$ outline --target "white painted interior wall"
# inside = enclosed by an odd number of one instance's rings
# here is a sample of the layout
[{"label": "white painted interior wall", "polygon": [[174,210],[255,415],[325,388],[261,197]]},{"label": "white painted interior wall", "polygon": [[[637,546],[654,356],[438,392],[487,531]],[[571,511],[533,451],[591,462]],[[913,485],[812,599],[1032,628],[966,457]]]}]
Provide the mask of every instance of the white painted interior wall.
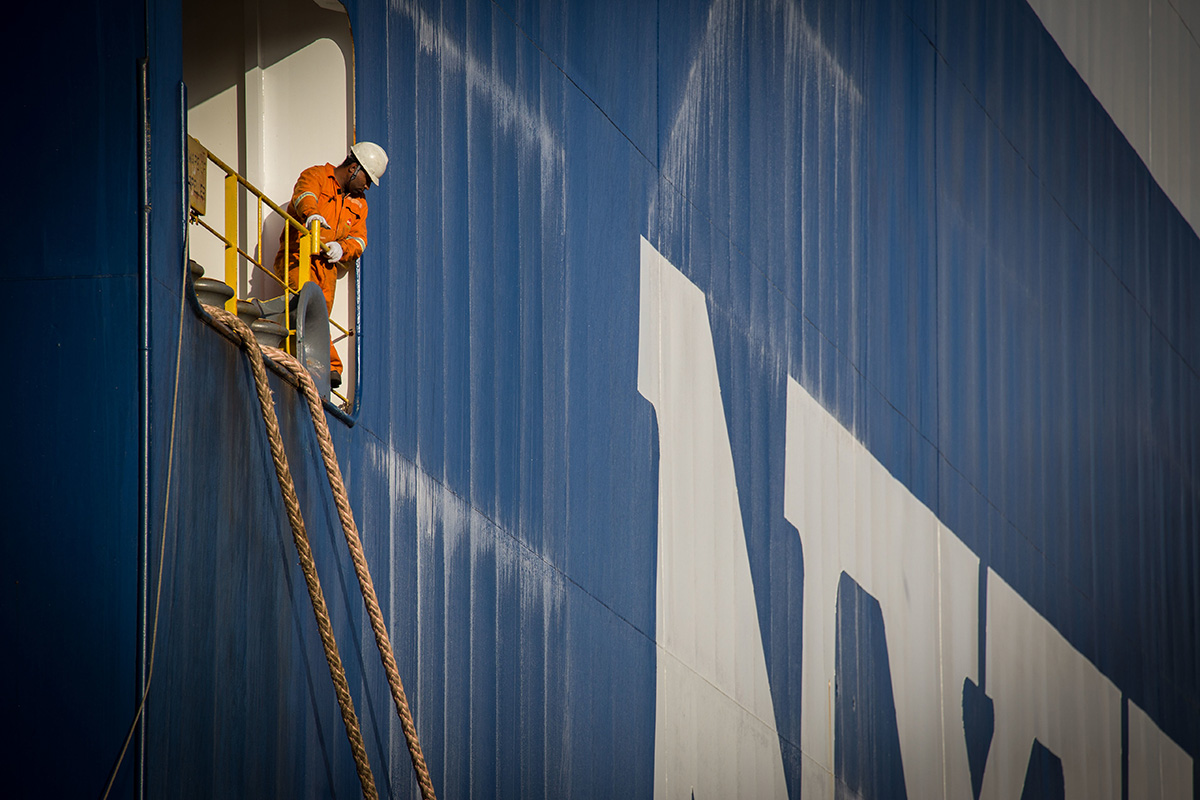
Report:
[{"label": "white painted interior wall", "polygon": [[[354,138],[353,79],[353,47],[347,14],[318,6],[313,0],[189,0],[184,3],[184,78],[189,90],[188,132],[282,207],[286,207],[301,170],[317,164],[340,163]],[[282,218],[264,206],[260,256],[257,205],[246,204],[239,223],[241,248],[269,263],[278,249]],[[190,256],[204,266],[207,277],[224,279],[223,249],[221,243],[201,228],[191,226]],[[206,222],[224,231],[224,173],[211,163],[208,172]],[[353,328],[356,284],[353,267],[340,279],[331,317],[347,328]],[[272,297],[280,292],[276,282],[243,264],[236,289],[239,297]],[[354,341],[333,328],[331,332],[345,366],[344,391],[354,388],[356,371]]]},{"label": "white painted interior wall", "polygon": [[1029,0],[1031,7],[1138,154],[1161,187],[1196,233],[1200,233],[1200,0]]}]

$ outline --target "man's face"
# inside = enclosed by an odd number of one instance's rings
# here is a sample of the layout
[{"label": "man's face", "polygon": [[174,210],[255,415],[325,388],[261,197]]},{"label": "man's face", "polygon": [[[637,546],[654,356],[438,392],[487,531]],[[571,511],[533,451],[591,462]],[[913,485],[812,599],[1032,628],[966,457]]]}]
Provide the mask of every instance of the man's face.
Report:
[{"label": "man's face", "polygon": [[351,169],[352,176],[349,181],[347,187],[347,191],[350,195],[361,198],[372,184],[366,170],[362,169],[360,165],[355,164]]}]

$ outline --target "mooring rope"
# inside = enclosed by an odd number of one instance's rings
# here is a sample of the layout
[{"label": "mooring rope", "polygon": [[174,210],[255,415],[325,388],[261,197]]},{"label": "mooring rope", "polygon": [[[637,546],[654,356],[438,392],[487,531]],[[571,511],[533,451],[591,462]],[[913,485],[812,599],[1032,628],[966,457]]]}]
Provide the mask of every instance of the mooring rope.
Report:
[{"label": "mooring rope", "polygon": [[270,347],[260,348],[248,326],[235,316],[222,309],[207,307],[212,316],[232,329],[250,355],[260,402],[271,440],[272,453],[305,577],[338,696],[365,797],[376,797],[369,765],[325,606],[290,474],[263,362],[263,353],[294,378],[307,402],[339,517],[404,734],[423,799],[437,800],[398,669],[387,629],[373,584],[361,539],[357,529],[325,416],[323,404],[310,374],[294,357],[279,349]]},{"label": "mooring rope", "polygon": [[296,379],[307,402],[346,541],[360,586],[378,648],[424,800],[437,800],[423,755],[416,729],[395,659],[389,636],[373,584],[361,539],[357,529],[325,416],[323,404],[308,370],[293,356],[277,348],[263,347],[264,352],[276,363]]},{"label": "mooring rope", "polygon": [[241,342],[249,356],[260,406],[269,437],[271,454],[301,565],[347,734],[353,754],[364,797],[373,800],[378,797],[342,662],[338,653],[337,646],[291,474],[269,385],[261,349],[248,325],[224,309],[205,306],[212,317],[230,329]]}]

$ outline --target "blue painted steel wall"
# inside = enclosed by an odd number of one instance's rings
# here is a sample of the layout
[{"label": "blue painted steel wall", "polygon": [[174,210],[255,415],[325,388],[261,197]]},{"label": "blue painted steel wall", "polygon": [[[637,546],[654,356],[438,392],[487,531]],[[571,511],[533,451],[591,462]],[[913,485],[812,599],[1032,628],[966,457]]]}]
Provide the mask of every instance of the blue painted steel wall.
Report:
[{"label": "blue painted steel wall", "polygon": [[[643,234],[707,294],[775,707],[791,792],[798,795],[800,542],[781,514],[785,378],[796,375],[909,489],[1191,754],[1200,754],[1197,510],[1197,242],[1023,2],[663,3],[354,3],[359,135],[386,143],[392,165],[371,199],[372,246],[362,266],[362,392],[357,424],[334,428],[435,781],[443,796],[647,796],[653,791],[656,435],[652,411],[636,392],[638,237]],[[188,322],[185,396],[216,380],[223,390],[215,413],[185,401],[179,525],[171,535],[160,751],[152,755],[152,786],[166,793],[252,793],[271,785],[290,795],[353,794],[357,789],[249,399],[245,369],[205,327]],[[301,474],[322,568],[363,717],[373,762],[391,792],[412,793],[410,771],[373,658],[346,561],[310,454]],[[870,688],[872,702],[837,712],[846,728],[881,729],[882,752],[838,754],[848,787],[888,786],[886,694]],[[865,598],[861,620],[842,620],[843,652],[861,658],[859,685],[878,687],[887,676],[877,619]],[[301,409],[282,391],[296,454],[312,446]]]},{"label": "blue painted steel wall", "polygon": [[[638,236],[646,237],[707,294],[779,734],[792,794],[798,796],[801,551],[781,504],[785,381],[792,374],[922,501],[1195,759],[1200,753],[1200,513],[1198,509],[1200,244],[1025,5],[1017,0],[805,2],[444,3],[349,3],[356,44],[358,135],[386,144],[393,161],[371,201],[371,247],[362,265],[362,395],[356,425],[334,424],[337,443],[435,783],[443,796],[649,796],[653,787],[657,437],[652,410],[637,392]],[[138,288],[135,60],[145,50],[139,13],[65,15],[63,59],[45,63],[46,85],[16,96],[80,179],[69,188],[31,181],[40,215],[27,262],[11,260],[2,277],[8,292],[47,291],[58,305],[52,318],[18,307],[16,321],[41,333],[11,397],[40,398],[9,431],[21,467],[5,485],[17,532],[3,537],[4,619],[15,627],[20,663],[6,662],[6,715],[24,735],[9,751],[20,790],[42,779],[67,751],[74,769],[52,769],[65,794],[87,793],[102,782],[133,710],[137,649],[139,292],[150,304],[150,552],[166,543],[150,729],[148,787],[154,796],[354,796],[358,787],[284,520],[242,358],[187,310],[169,510],[164,514],[182,264],[179,245],[178,8],[152,2],[149,28],[153,137],[152,281]],[[415,789],[306,425],[292,390],[276,385],[289,446],[375,772],[384,790],[408,797]],[[881,727],[888,717],[872,602],[845,589],[862,613],[842,622],[843,646],[863,656],[870,714],[838,706],[846,726]],[[861,753],[838,754],[851,788],[885,784]],[[85,209],[90,223],[61,234],[65,210]]]},{"label": "blue painted steel wall", "polygon": [[[4,687],[0,710],[6,733],[0,755],[6,797],[100,795],[133,716],[137,677],[140,462],[141,296],[139,171],[138,60],[147,54],[147,30],[158,30],[162,13],[147,15],[144,3],[54,3],[54,8],[24,3],[8,10],[4,142],[8,161],[7,256],[0,270],[11,356],[3,398],[4,522],[0,527],[0,605],[5,644],[0,680]],[[159,196],[173,230],[179,230],[177,205],[170,194]],[[113,796],[131,796],[134,772],[126,769]],[[169,112],[158,127],[170,141],[178,127]],[[179,69],[166,58],[159,62],[175,87]]]}]

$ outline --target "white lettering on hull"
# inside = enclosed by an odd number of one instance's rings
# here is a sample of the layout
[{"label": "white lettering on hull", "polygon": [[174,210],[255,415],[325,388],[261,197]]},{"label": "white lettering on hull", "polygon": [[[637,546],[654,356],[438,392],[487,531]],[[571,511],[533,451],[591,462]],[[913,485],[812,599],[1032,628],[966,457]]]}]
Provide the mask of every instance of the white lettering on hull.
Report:
[{"label": "white lettering on hull", "polygon": [[1119,798],[1121,793],[1120,743],[1121,739],[1120,691],[996,574],[988,570],[986,689],[995,706],[995,729],[980,799],[1021,798],[1032,745],[1035,739],[1061,759],[1066,800]]},{"label": "white lettering on hull", "polygon": [[[658,648],[655,753],[655,797],[785,797],[786,788],[712,339],[703,293],[642,238],[638,391],[655,407],[659,428],[659,510],[656,637]],[[963,718],[964,681],[979,682],[979,559],[792,378],[788,380],[783,516],[799,531],[804,555],[801,749],[803,753],[802,791],[806,796],[831,797],[834,789],[834,700],[838,582],[843,572],[878,601],[883,616],[906,795],[914,799],[973,797]],[[981,800],[1020,798],[1035,739],[1061,762],[1066,798],[1115,798],[1120,796],[1120,691],[1006,584],[988,571],[986,692],[993,704],[994,726],[982,780]],[[1191,797],[1192,759],[1130,702],[1130,798]]]},{"label": "white lettering on hull", "polygon": [[654,405],[659,425],[659,483],[656,641],[658,650],[655,749],[655,798],[787,798],[787,793],[765,662],[707,311],[703,294],[644,239],[641,243],[641,293],[638,391]]},{"label": "white lettering on hull", "polygon": [[1129,701],[1129,800],[1149,800],[1153,798],[1178,798],[1182,800],[1190,800],[1194,797],[1193,780],[1193,759],[1158,728],[1141,708]]},{"label": "white lettering on hull", "polygon": [[792,379],[788,381],[784,516],[799,531],[804,553],[804,579],[801,750],[811,757],[804,764],[819,773],[805,777],[805,784],[832,787],[834,747],[830,739],[836,646],[836,601],[839,576],[844,572],[879,602],[885,625],[898,733],[908,798],[971,797],[971,785],[962,730],[961,698],[964,679],[977,680],[977,558],[955,537],[841,425]]}]

